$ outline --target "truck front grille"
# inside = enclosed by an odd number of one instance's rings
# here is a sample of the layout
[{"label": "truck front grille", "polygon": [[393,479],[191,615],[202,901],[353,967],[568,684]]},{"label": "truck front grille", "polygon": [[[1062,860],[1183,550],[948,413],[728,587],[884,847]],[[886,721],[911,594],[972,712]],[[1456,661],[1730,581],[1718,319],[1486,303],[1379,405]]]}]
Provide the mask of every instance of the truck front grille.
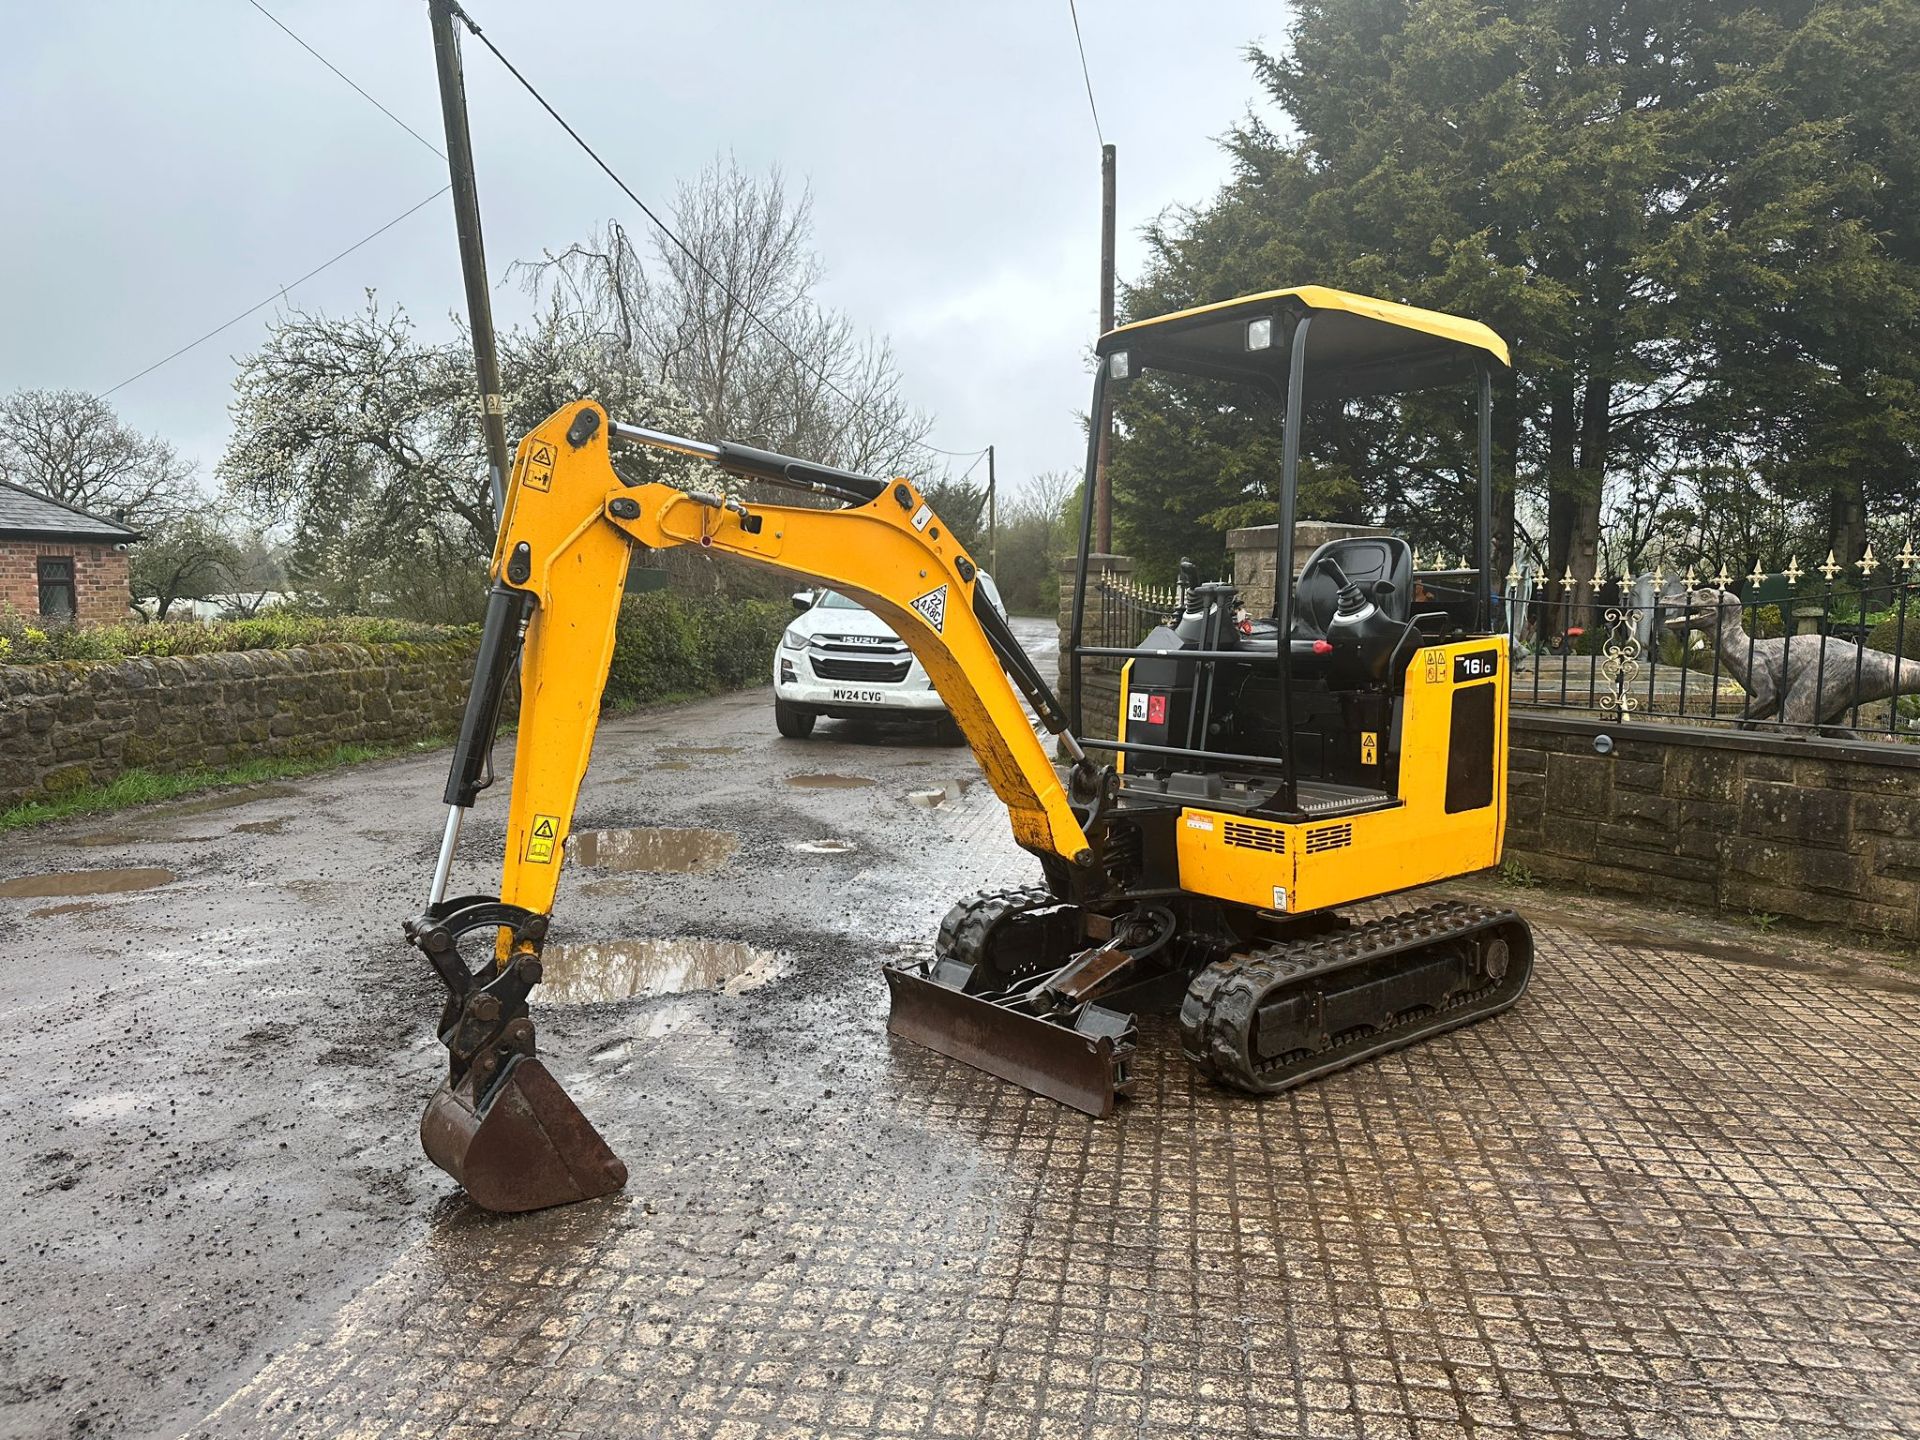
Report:
[{"label": "truck front grille", "polygon": [[824,679],[881,683],[896,683],[906,678],[911,665],[911,660],[888,661],[816,656],[810,661],[816,675]]}]

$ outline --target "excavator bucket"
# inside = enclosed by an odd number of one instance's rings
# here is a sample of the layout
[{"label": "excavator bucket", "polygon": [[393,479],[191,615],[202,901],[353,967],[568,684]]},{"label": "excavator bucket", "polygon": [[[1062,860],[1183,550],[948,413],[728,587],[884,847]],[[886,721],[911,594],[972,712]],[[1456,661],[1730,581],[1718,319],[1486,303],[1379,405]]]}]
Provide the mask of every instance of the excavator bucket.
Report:
[{"label": "excavator bucket", "polygon": [[1082,1006],[1068,1024],[1045,1018],[973,995],[933,978],[920,966],[884,966],[891,994],[889,1032],[1090,1115],[1103,1118],[1113,1114],[1118,1097],[1132,1092],[1136,1033],[1131,1016],[1091,1004]]},{"label": "excavator bucket", "polygon": [[443,1083],[431,1100],[421,1121],[421,1139],[427,1156],[462,1185],[475,1203],[494,1212],[517,1213],[587,1200],[618,1191],[628,1179],[628,1170],[537,1057],[519,1055],[481,1101],[474,1100],[472,1071],[455,1087]]}]

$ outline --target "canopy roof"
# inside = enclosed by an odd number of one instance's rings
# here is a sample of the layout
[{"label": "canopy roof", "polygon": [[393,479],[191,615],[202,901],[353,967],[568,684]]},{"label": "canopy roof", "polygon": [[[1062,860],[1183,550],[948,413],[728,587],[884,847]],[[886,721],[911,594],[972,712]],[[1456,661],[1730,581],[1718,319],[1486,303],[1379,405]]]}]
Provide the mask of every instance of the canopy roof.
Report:
[{"label": "canopy roof", "polygon": [[[1313,397],[1391,393],[1469,379],[1489,357],[1504,366],[1511,363],[1508,345],[1486,325],[1465,318],[1318,286],[1301,286],[1255,294],[1130,323],[1102,335],[1096,350],[1102,357],[1123,349],[1137,358],[1137,366],[1227,379],[1284,379],[1292,356],[1288,337],[1298,319],[1311,316],[1306,345],[1305,391]],[[1248,323],[1261,318],[1274,319],[1270,347],[1248,349]]]}]

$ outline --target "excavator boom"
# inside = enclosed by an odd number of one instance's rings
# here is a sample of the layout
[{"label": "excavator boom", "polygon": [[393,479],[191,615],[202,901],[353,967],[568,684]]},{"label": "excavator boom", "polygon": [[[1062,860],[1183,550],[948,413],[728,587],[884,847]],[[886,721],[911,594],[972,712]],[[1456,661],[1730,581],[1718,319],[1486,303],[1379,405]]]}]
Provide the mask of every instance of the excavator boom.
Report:
[{"label": "excavator boom", "polygon": [[[491,566],[492,586],[476,671],[446,790],[449,816],[426,912],[407,924],[408,937],[428,955],[450,992],[440,1031],[451,1057],[448,1079],[430,1104],[421,1132],[429,1155],[490,1209],[530,1209],[606,1193],[624,1183],[625,1169],[537,1059],[526,999],[535,984],[573,813],[593,743],[632,548],[694,545],[833,586],[885,618],[922,663],[1008,812],[1016,842],[1052,864],[1085,868],[1094,854],[1083,820],[1027,715],[1027,704],[1076,762],[1083,785],[1093,778],[1057,702],[978,582],[978,567],[909,480],[879,480],[734,444],[716,445],[613,422],[590,400],[561,410],[528,434],[519,447]],[[461,817],[481,789],[504,695],[517,655],[521,690],[500,894],[446,898]],[[625,481],[614,469],[609,446],[615,440],[690,455],[732,473],[838,500],[838,507],[750,505],[728,494]],[[477,964],[462,957],[458,944],[468,935],[493,943]]]}]

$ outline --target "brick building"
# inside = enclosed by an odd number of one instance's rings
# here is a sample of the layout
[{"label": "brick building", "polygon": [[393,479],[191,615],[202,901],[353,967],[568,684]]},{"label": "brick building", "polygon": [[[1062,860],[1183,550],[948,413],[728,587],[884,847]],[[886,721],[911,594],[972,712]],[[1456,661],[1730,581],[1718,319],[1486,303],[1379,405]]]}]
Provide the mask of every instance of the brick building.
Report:
[{"label": "brick building", "polygon": [[115,622],[127,618],[131,599],[127,546],[141,537],[124,524],[92,515],[5,481],[0,481],[0,611],[89,623]]}]

